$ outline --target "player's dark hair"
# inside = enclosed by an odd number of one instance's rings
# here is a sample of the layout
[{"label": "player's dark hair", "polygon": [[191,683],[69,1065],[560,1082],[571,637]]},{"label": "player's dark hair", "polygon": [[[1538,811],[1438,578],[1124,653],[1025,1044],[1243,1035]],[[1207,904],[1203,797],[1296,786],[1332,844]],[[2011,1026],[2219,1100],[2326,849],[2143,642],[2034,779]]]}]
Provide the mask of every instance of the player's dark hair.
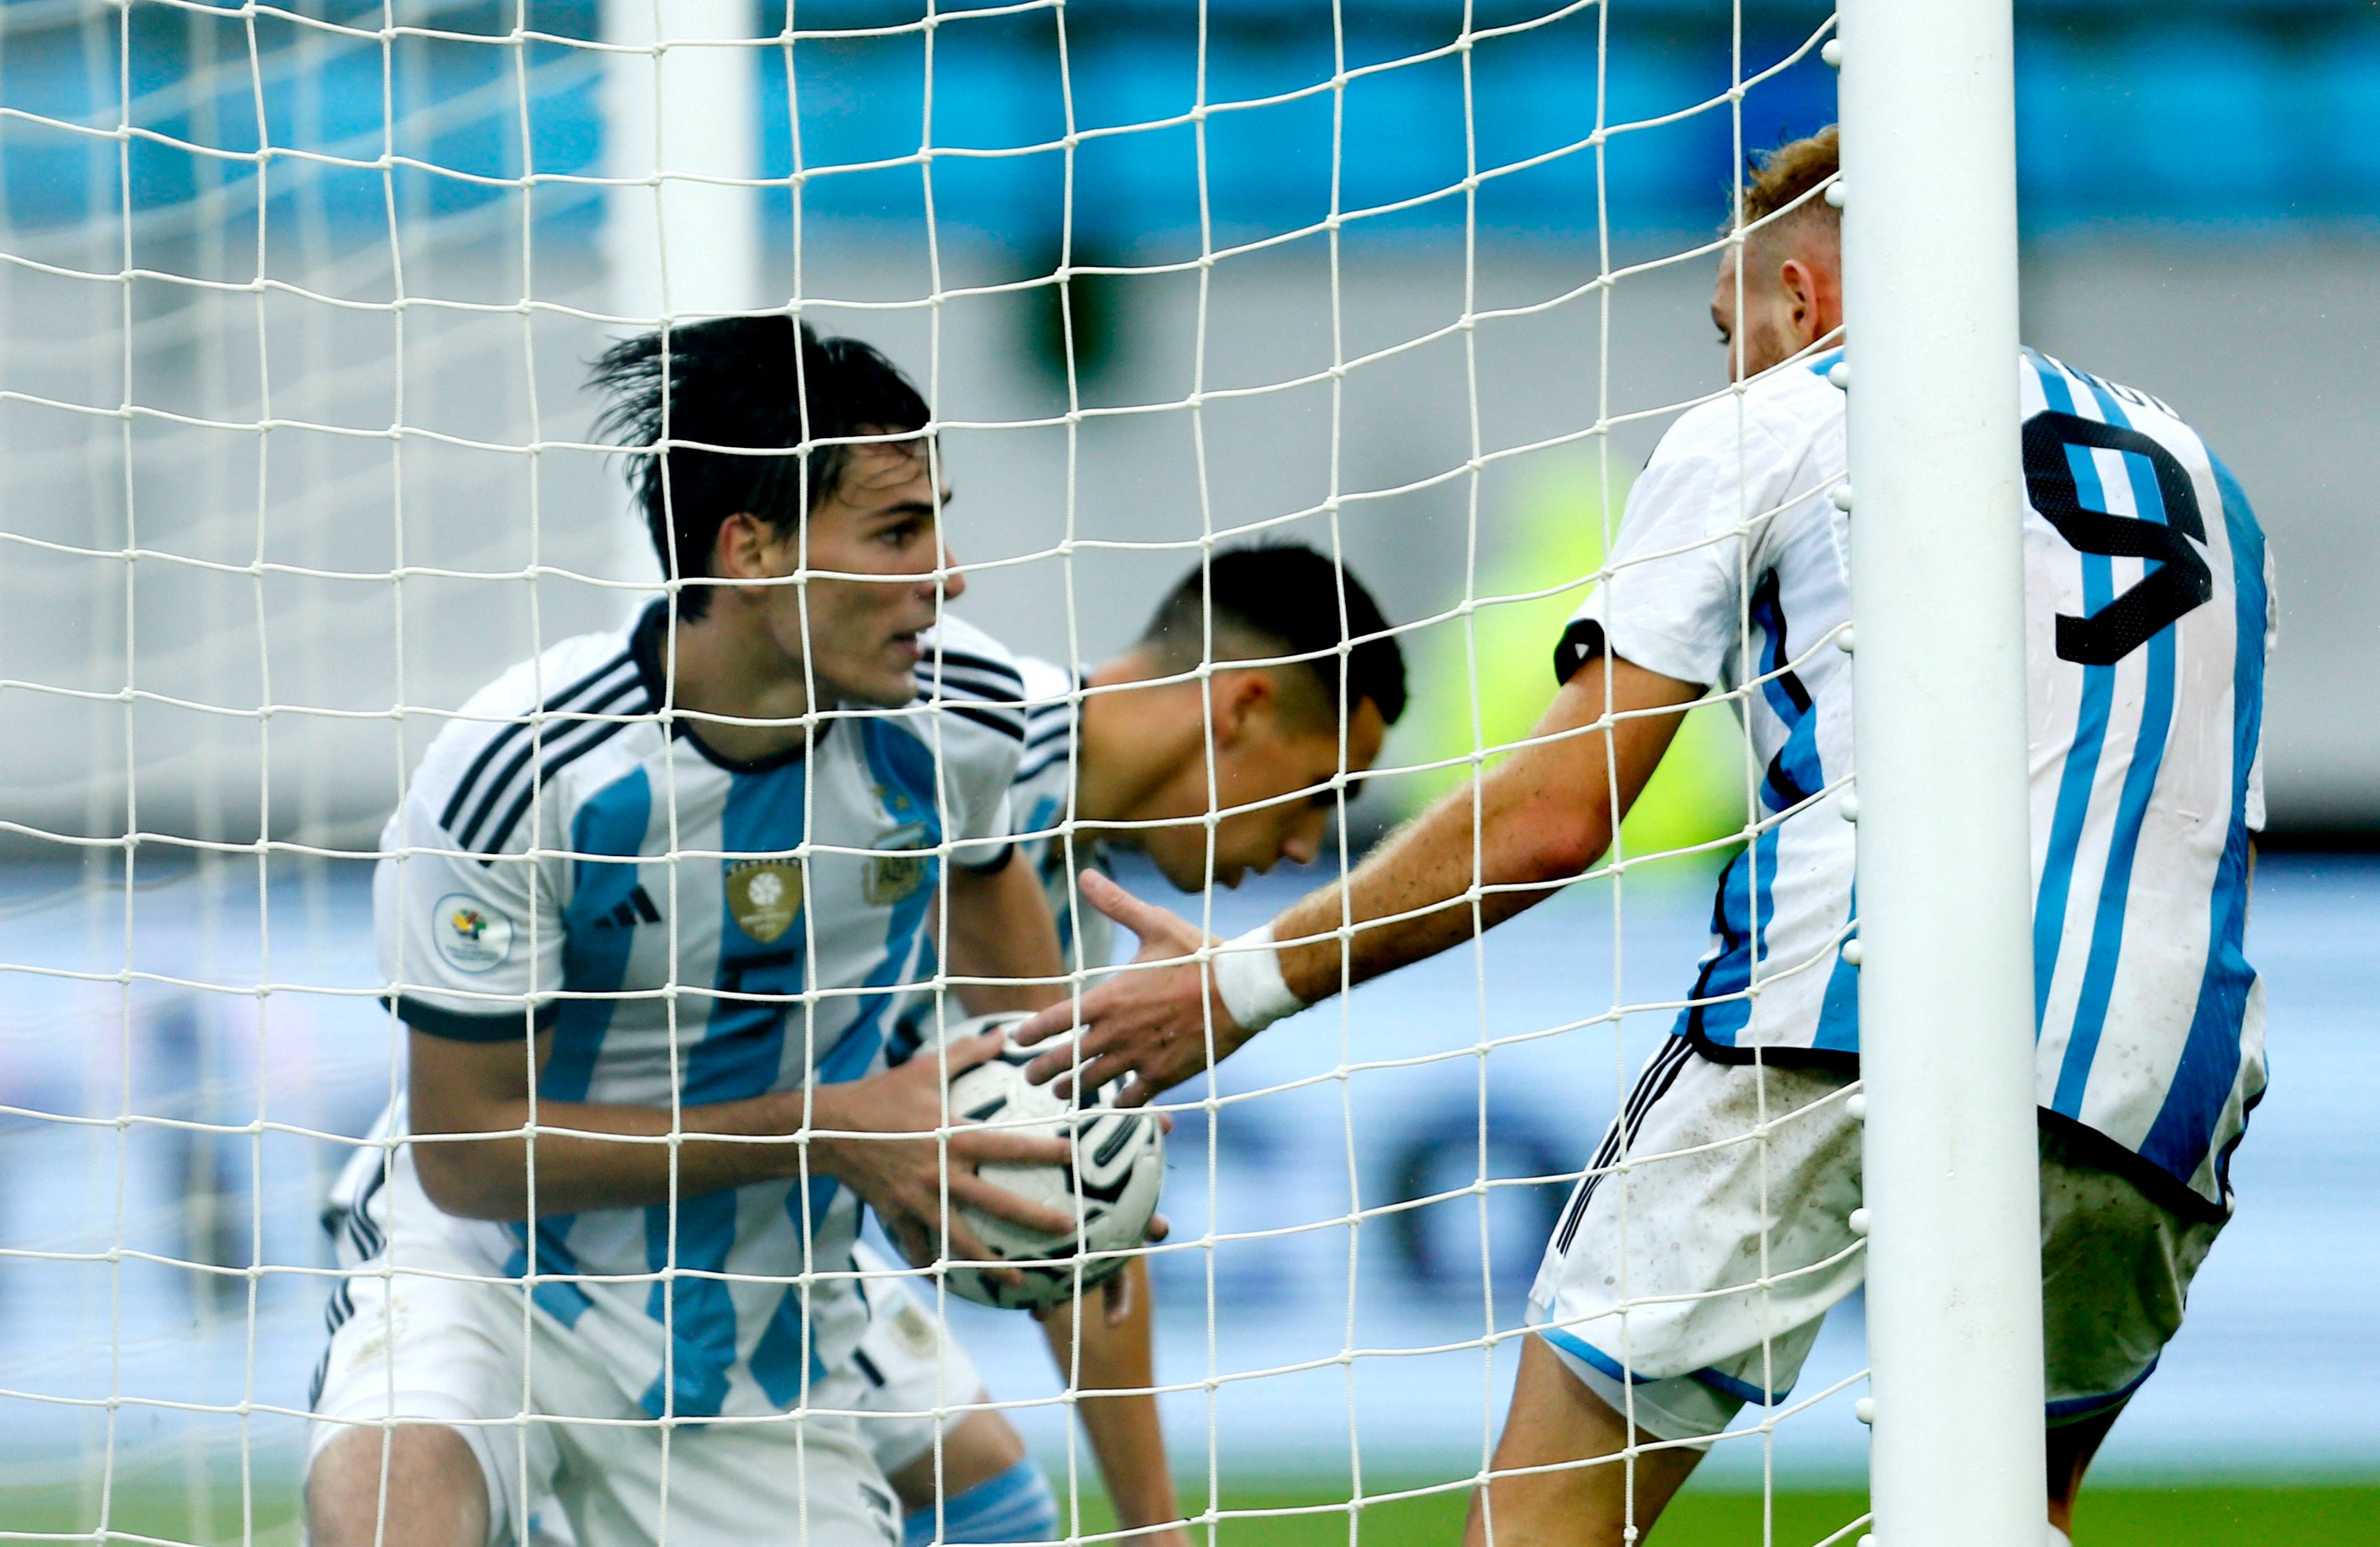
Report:
[{"label": "player's dark hair", "polygon": [[[785,315],[730,317],[680,325],[626,339],[605,351],[592,366],[589,384],[607,399],[597,432],[633,451],[625,470],[665,574],[674,579],[710,577],[717,534],[729,516],[749,512],[786,533],[835,490],[850,458],[844,437],[921,432],[931,417],[919,392],[880,351],[856,338],[820,335]],[[712,588],[694,585],[678,599],[681,617],[701,617]],[[799,455],[759,456],[704,449],[701,445],[788,451],[808,442],[810,449]]]},{"label": "player's dark hair", "polygon": [[1372,701],[1389,724],[1400,720],[1407,701],[1406,674],[1401,648],[1374,598],[1351,571],[1306,545],[1282,543],[1217,552],[1202,567],[1191,571],[1160,603],[1140,642],[1171,672],[1195,668],[1207,647],[1210,617],[1215,660],[1311,657],[1281,669],[1310,673],[1334,714],[1342,705],[1340,649],[1352,640],[1345,664],[1346,704]]}]

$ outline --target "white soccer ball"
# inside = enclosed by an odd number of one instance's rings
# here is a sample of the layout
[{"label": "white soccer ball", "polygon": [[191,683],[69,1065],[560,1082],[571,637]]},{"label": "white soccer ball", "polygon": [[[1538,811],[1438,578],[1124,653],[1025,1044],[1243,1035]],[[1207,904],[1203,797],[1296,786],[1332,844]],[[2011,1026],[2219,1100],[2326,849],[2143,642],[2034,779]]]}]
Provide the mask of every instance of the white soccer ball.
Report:
[{"label": "white soccer ball", "polygon": [[[1031,1229],[971,1206],[958,1206],[957,1215],[994,1255],[1020,1268],[1025,1281],[1013,1286],[955,1259],[945,1269],[949,1288],[965,1298],[1003,1309],[1036,1309],[1070,1299],[1111,1277],[1130,1261],[1123,1253],[1143,1243],[1161,1190],[1164,1165],[1162,1125],[1153,1113],[1118,1111],[1107,1102],[1112,1089],[1079,1104],[1027,1081],[1023,1069],[1042,1050],[1010,1047],[991,1060],[960,1073],[949,1083],[952,1118],[983,1124],[1002,1132],[1074,1139],[1074,1163],[985,1163],[978,1169],[985,1181],[1020,1197],[1075,1215],[1078,1229],[1057,1235]],[[953,1042],[1018,1023],[1023,1014],[978,1017],[948,1031]],[[930,1045],[915,1056],[934,1057]]]}]

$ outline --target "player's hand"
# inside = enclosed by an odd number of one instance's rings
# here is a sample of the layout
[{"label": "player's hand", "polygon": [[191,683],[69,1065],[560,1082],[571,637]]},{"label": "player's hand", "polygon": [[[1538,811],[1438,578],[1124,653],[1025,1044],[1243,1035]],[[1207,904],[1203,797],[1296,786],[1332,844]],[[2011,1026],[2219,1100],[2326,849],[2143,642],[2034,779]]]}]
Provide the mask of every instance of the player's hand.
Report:
[{"label": "player's hand", "polygon": [[[994,1255],[957,1215],[968,1205],[1037,1231],[1068,1235],[1075,1226],[1071,1212],[1026,1200],[981,1178],[976,1168],[986,1163],[1066,1163],[1072,1157],[1067,1139],[975,1128],[955,1117],[945,1118],[944,1079],[995,1057],[1006,1040],[1003,1032],[992,1031],[950,1043],[946,1063],[929,1054],[851,1086],[833,1124],[820,1119],[818,1126],[847,1127],[855,1135],[813,1140],[822,1164],[875,1210],[886,1228],[914,1263],[929,1263],[944,1256],[983,1261]],[[1020,1284],[1023,1276],[1014,1269],[993,1268],[994,1276]],[[943,1152],[947,1145],[947,1237],[945,1224]],[[935,1131],[947,1126],[953,1129],[944,1140]]]},{"label": "player's hand", "polygon": [[[1113,1273],[1096,1287],[1102,1305],[1101,1323],[1110,1328],[1119,1327],[1130,1319],[1135,1303],[1134,1283],[1136,1275],[1128,1270]],[[1062,1319],[1073,1316],[1081,1300],[1062,1300],[1034,1309],[1030,1313],[1036,1321],[1047,1323],[1057,1320],[1062,1328],[1067,1324]],[[1170,1226],[1161,1215],[1153,1216],[1146,1237],[1152,1242],[1160,1241],[1170,1233]]]},{"label": "player's hand", "polygon": [[1145,966],[1187,956],[1204,944],[1220,944],[1167,909],[1143,902],[1099,871],[1086,870],[1078,882],[1085,900],[1135,933],[1142,942],[1134,970],[1120,972],[1078,999],[1043,1010],[1011,1030],[1019,1046],[1031,1046],[1079,1026],[1080,1035],[1038,1057],[1026,1069],[1028,1080],[1054,1084],[1061,1094],[1097,1090],[1129,1074],[1133,1082],[1117,1094],[1116,1106],[1140,1106],[1235,1051],[1248,1039],[1212,990],[1209,974],[1195,960],[1170,966]]}]

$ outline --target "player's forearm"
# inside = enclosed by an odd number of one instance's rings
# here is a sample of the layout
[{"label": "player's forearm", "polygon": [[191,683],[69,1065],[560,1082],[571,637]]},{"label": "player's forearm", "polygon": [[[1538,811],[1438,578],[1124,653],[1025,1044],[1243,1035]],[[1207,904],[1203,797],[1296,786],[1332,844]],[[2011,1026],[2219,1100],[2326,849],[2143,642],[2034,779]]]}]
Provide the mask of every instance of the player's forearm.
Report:
[{"label": "player's forearm", "polygon": [[[1453,947],[1542,900],[1584,871],[1609,845],[1609,819],[1577,801],[1548,798],[1548,774],[1523,754],[1446,797],[1384,843],[1341,887],[1325,888],[1292,906],[1273,926],[1276,940],[1307,942],[1281,951],[1283,974],[1292,992],[1307,1003]],[[1578,787],[1594,788],[1602,764],[1598,754],[1578,771]],[[1349,921],[1360,927],[1345,939],[1345,973],[1342,975],[1342,941],[1330,934]]]},{"label": "player's forearm", "polygon": [[[1597,660],[1583,667],[1558,693],[1526,744],[1474,782],[1451,793],[1384,843],[1341,887],[1324,888],[1294,905],[1274,923],[1276,941],[1306,941],[1280,953],[1289,990],[1306,1003],[1453,947],[1535,905],[1585,871],[1609,848],[1614,829],[1657,767],[1689,704],[1703,689],[1621,662]],[[1330,933],[1349,922],[1361,926],[1345,938],[1343,942]]]},{"label": "player's forearm", "polygon": [[[1041,1323],[1061,1372],[1079,1393],[1077,1410],[1120,1524],[1129,1528],[1148,1527],[1177,1519],[1180,1512],[1166,1455],[1155,1395],[1150,1298],[1145,1263],[1135,1261],[1124,1270],[1134,1277],[1130,1312],[1121,1323],[1110,1326],[1095,1300],[1057,1308]],[[1120,1391],[1130,1395],[1091,1396],[1098,1391]]]},{"label": "player's forearm", "polygon": [[990,874],[953,865],[943,896],[947,904],[947,971],[952,978],[977,981],[956,983],[954,992],[971,1015],[1039,1009],[1063,997],[1065,968],[1050,907],[1028,865],[1015,859]]},{"label": "player's forearm", "polygon": [[[643,1207],[797,1174],[802,1162],[796,1142],[782,1137],[799,1124],[799,1091],[681,1109],[674,1143],[672,1114],[667,1109],[547,1101],[501,1100],[461,1105],[424,1096],[418,1083],[413,1102],[416,1167],[427,1193],[442,1210],[465,1218],[512,1220],[572,1212],[589,1209]],[[479,1139],[440,1138],[459,1133],[500,1133],[504,1137]]]}]

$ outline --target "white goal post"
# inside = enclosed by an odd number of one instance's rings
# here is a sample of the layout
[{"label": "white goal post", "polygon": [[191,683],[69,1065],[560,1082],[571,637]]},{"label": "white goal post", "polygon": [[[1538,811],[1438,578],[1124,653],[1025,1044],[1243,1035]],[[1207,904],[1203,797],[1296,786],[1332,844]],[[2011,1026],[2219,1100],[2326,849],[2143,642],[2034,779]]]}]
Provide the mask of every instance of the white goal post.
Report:
[{"label": "white goal post", "polygon": [[1840,16],[1846,317],[1854,597],[1862,1036],[1875,1538],[1880,1546],[2004,1547],[2043,1535],[2043,1374],[2034,1059],[2018,394],[2019,333],[2011,7],[2007,0],[1843,0]]}]

